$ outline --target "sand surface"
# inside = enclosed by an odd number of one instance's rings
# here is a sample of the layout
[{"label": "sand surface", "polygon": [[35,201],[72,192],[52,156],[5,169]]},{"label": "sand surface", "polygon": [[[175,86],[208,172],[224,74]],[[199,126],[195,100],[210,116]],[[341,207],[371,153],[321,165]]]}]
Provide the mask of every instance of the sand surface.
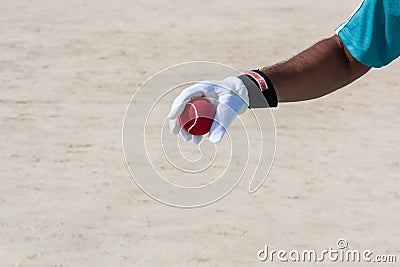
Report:
[{"label": "sand surface", "polygon": [[400,90],[400,60],[381,70],[374,70],[357,82],[325,98],[304,103],[282,105],[274,111],[277,128],[277,148],[275,161],[268,179],[254,196],[247,193],[248,182],[243,182],[229,195],[215,204],[200,209],[184,210],[163,205],[146,196],[132,180],[127,170],[122,150],[121,134],[124,112],[131,97],[140,84],[151,75],[170,65],[193,60],[203,60],[221,62],[243,71],[271,64],[289,57],[322,38],[331,36],[335,27],[349,15],[359,3],[355,0],[285,1],[164,1],[75,1],[3,1],[0,6],[0,169],[0,266],[260,266],[272,263],[259,263],[256,253],[266,245],[276,249],[323,249],[334,246],[338,238],[345,238],[353,249],[369,249],[382,254],[400,254],[399,222],[400,214],[399,172]]}]

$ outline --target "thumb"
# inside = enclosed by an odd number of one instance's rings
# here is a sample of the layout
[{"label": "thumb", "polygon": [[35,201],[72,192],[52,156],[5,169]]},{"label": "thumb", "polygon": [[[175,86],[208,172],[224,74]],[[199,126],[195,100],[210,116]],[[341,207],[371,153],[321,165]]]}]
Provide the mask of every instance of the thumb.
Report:
[{"label": "thumb", "polygon": [[222,139],[226,131],[225,127],[216,121],[214,121],[211,127],[209,137],[209,141],[215,144],[215,143],[219,143]]},{"label": "thumb", "polygon": [[228,128],[237,115],[237,111],[243,106],[243,102],[240,98],[227,95],[220,97],[220,100],[217,106],[216,114],[214,118],[214,121],[212,125],[210,130],[210,134],[209,138],[211,142],[216,143],[220,142]]}]

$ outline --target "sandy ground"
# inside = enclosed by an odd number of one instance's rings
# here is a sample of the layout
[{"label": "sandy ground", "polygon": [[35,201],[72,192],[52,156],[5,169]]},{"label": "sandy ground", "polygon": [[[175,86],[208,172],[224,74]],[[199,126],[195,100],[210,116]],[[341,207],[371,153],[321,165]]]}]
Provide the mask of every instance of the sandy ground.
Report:
[{"label": "sandy ground", "polygon": [[400,130],[399,86],[400,68],[399,61],[381,70],[375,70],[347,88],[322,99],[305,103],[282,105],[274,111],[277,127],[277,145],[276,158],[268,180],[254,196],[247,193],[247,183],[242,183],[226,198],[206,208],[188,210],[172,208],[156,202],[143,193],[129,176],[123,157],[121,139],[123,116],[129,100],[140,84],[152,74],[170,65],[193,60],[207,60],[225,63],[243,71],[277,62],[332,34],[335,27],[349,15],[358,4],[356,0],[288,1],[183,1],[75,1],[3,1],[0,6],[0,141],[0,266],[253,266],[272,265],[257,261],[257,251],[267,245],[275,249],[323,249],[334,246],[338,238],[345,238],[352,249],[370,249],[379,254],[400,254],[400,241],[398,229],[400,209],[399,176],[400,164],[398,135]]}]

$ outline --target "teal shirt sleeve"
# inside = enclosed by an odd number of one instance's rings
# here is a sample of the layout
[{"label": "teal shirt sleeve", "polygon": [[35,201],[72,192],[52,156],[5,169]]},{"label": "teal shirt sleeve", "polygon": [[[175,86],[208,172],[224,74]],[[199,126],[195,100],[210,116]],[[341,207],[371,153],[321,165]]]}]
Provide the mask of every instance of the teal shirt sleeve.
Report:
[{"label": "teal shirt sleeve", "polygon": [[377,68],[385,66],[400,56],[400,0],[364,0],[350,17],[337,28],[335,32],[354,58],[365,65]]}]

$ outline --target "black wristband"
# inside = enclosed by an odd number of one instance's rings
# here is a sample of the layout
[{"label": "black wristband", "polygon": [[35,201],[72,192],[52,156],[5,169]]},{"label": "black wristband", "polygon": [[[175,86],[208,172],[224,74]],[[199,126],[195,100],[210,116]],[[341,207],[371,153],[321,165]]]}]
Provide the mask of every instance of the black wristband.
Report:
[{"label": "black wristband", "polygon": [[278,101],[276,93],[272,82],[265,73],[259,70],[253,70],[237,77],[242,80],[248,90],[249,98],[249,108],[260,108],[277,107]]}]

